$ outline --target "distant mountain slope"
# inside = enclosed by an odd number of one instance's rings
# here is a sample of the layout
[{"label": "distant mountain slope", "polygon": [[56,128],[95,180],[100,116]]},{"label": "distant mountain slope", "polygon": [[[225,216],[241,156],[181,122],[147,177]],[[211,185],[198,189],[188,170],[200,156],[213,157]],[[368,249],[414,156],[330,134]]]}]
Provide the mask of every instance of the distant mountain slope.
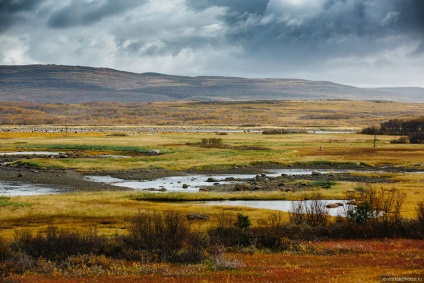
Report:
[{"label": "distant mountain slope", "polygon": [[23,66],[0,66],[0,101],[22,101],[48,103],[78,103],[103,101],[126,102],[146,102],[184,100],[305,100],[332,99],[379,100],[388,100],[410,102],[424,102],[424,89],[393,88],[365,89],[329,82],[294,79],[251,79],[232,77],[205,76],[199,77],[177,76],[152,73],[137,74],[105,68],[53,65],[27,65]]}]

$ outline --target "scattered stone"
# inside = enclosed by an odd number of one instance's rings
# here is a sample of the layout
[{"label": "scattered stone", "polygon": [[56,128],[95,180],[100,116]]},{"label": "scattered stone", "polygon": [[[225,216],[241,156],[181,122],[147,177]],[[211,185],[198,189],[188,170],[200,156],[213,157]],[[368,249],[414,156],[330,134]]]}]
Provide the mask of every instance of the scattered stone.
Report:
[{"label": "scattered stone", "polygon": [[247,183],[242,183],[244,184],[239,184],[235,185],[234,190],[239,191],[243,191],[250,190],[250,185]]}]

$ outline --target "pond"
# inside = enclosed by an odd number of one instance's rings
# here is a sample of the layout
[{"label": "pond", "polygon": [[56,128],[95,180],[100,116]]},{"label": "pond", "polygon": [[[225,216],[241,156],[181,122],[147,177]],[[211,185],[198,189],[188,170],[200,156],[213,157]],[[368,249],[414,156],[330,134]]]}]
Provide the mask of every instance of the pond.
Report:
[{"label": "pond", "polygon": [[24,196],[41,195],[56,194],[63,193],[63,190],[60,190],[44,186],[27,183],[17,182],[10,182],[0,181],[0,196]]},{"label": "pond", "polygon": [[[225,206],[235,206],[265,209],[280,211],[285,212],[290,212],[293,206],[300,203],[301,201],[272,200],[224,200],[222,201],[199,201],[185,202],[181,202],[181,204],[193,204],[202,205]],[[345,215],[347,207],[347,200],[318,200],[325,205],[339,203],[343,204],[343,206],[339,206],[335,208],[331,208],[327,209],[329,215],[334,216]],[[314,201],[310,200],[305,200],[307,201],[303,201],[306,206],[308,206]]]}]

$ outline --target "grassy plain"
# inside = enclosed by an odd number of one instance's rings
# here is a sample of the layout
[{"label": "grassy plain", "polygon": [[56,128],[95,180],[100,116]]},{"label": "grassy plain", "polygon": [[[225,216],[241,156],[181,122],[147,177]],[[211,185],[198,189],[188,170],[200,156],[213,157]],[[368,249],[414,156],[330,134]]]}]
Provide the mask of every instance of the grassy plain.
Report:
[{"label": "grassy plain", "polygon": [[[122,127],[122,135],[105,131],[75,132],[32,132],[30,127],[25,127],[23,131],[0,131],[0,152],[23,150],[77,151],[85,154],[79,158],[43,158],[21,159],[19,163],[42,168],[61,168],[93,173],[103,170],[120,170],[162,168],[179,171],[190,170],[223,170],[236,167],[259,165],[263,167],[301,164],[322,165],[337,169],[338,165],[347,163],[353,166],[385,166],[424,169],[424,145],[391,144],[392,136],[378,136],[375,148],[374,137],[353,133],[308,134],[266,135],[255,132],[233,132],[221,136],[214,133],[190,132],[143,132],[138,128]],[[158,281],[189,282],[256,282],[260,281],[277,282],[283,279],[289,282],[309,281],[318,282],[379,282],[382,275],[393,276],[422,276],[423,240],[401,240],[381,241],[326,241],[306,244],[337,252],[328,254],[298,254],[282,253],[278,254],[258,252],[252,255],[244,253],[229,254],[230,258],[243,264],[233,270],[219,270],[207,268],[207,264],[183,266],[162,263],[145,266],[144,276],[98,277],[99,283],[103,280],[119,282],[154,282]],[[109,236],[127,233],[127,218],[139,211],[163,211],[178,210],[184,214],[196,212],[209,215],[212,221],[193,223],[194,230],[203,230],[215,225],[219,214],[223,211],[222,207],[191,204],[175,204],[171,200],[232,199],[304,199],[309,192],[288,193],[278,192],[259,192],[183,194],[164,193],[160,195],[161,201],[154,201],[158,194],[103,191],[105,192],[71,193],[57,195],[14,197],[0,200],[0,236],[9,239],[13,238],[14,232],[21,229],[40,231],[50,225],[73,230],[85,230],[95,226],[99,233]],[[248,119],[238,119],[243,111],[247,118],[252,112],[264,118],[253,120],[263,127],[288,126],[321,129],[355,129],[395,117],[406,118],[424,114],[422,105],[409,104],[406,108],[394,107],[392,103],[356,102],[349,107],[349,103],[342,101],[333,103],[291,102],[281,102],[274,104],[250,104],[242,110],[229,103],[215,109],[217,120],[211,124],[219,131],[226,122],[220,117],[234,109],[234,113],[227,118],[234,129],[242,129],[240,122],[247,123]],[[388,177],[393,183],[380,183],[373,186],[389,189],[394,188],[406,192],[407,196],[401,212],[403,217],[414,218],[416,204],[424,199],[424,174],[376,173],[355,173],[364,176]],[[266,219],[276,211],[236,207],[224,208],[235,214],[240,211],[249,216],[254,226]],[[351,182],[337,182],[332,188],[317,190],[325,198],[343,198],[348,190],[359,184]],[[216,137],[222,138],[224,148],[203,148],[199,146],[201,140]],[[22,281],[57,282],[47,276],[27,275]],[[129,155],[129,158],[92,158],[101,154]],[[193,104],[191,108],[203,114],[208,104]],[[147,156],[142,153],[157,148],[162,154],[158,156]],[[77,282],[82,278],[61,277],[61,282]],[[288,213],[282,213],[284,220],[288,220]],[[181,104],[174,107],[180,109],[188,106]],[[165,103],[154,107],[170,107]],[[268,120],[279,115],[280,119]]]},{"label": "grassy plain", "polygon": [[[131,158],[42,158],[22,159],[21,163],[44,168],[63,168],[92,173],[101,170],[114,170],[147,168],[164,168],[172,170],[188,170],[193,168],[212,171],[252,165],[271,166],[286,165],[299,163],[316,165],[322,164],[337,169],[338,164],[346,163],[376,166],[389,165],[423,169],[424,149],[421,145],[399,144],[390,144],[391,136],[379,136],[376,148],[373,147],[373,137],[359,134],[310,134],[264,135],[260,133],[245,133],[241,132],[220,136],[226,148],[202,148],[196,144],[204,138],[216,137],[215,133],[136,133],[126,136],[111,136],[106,133],[74,133],[67,136],[57,133],[0,133],[2,151],[26,150],[58,150],[62,147],[63,151],[75,149],[91,154],[110,153],[129,155]],[[100,231],[108,234],[123,231],[124,216],[142,209],[185,209],[217,214],[222,208],[209,208],[178,206],[168,203],[154,203],[133,201],[127,197],[129,193],[104,192],[96,193],[11,198],[33,204],[28,207],[2,207],[3,234],[9,234],[16,226],[37,229],[53,223],[66,227],[85,227],[91,225],[98,225]],[[389,189],[394,188],[408,192],[402,213],[406,217],[414,217],[416,203],[424,199],[423,183],[424,179],[423,174],[377,173],[355,173],[367,176],[387,176],[395,183],[383,183],[375,185]],[[244,199],[303,199],[309,192],[290,193],[270,192],[243,193],[219,194],[208,193],[198,194],[161,194],[161,200]],[[354,188],[357,184],[348,182],[338,182],[332,188],[318,190],[324,198],[335,199],[344,198],[348,189]],[[156,156],[141,155],[136,150],[159,149],[163,154]],[[248,210],[254,220],[267,217],[266,213],[258,213]],[[144,198],[154,200],[158,194],[146,194]],[[252,147],[256,150],[242,149]],[[101,224],[110,222],[114,224]]]}]

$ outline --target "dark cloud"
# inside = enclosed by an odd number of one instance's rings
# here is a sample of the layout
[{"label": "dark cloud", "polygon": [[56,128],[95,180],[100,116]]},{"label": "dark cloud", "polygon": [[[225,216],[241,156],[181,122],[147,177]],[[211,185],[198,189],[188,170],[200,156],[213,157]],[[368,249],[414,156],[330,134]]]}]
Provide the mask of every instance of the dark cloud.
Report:
[{"label": "dark cloud", "polygon": [[[264,59],[272,60],[279,59],[287,63],[297,64],[309,60],[320,61],[329,57],[350,55],[363,56],[374,53],[386,48],[394,48],[404,42],[399,42],[399,38],[406,40],[424,40],[424,15],[423,11],[424,1],[420,0],[387,0],[383,1],[371,0],[326,0],[318,11],[302,11],[299,6],[293,8],[294,12],[290,10],[294,5],[281,6],[281,10],[269,9],[261,15],[262,18],[245,14],[229,13],[225,19],[230,29],[228,40],[234,44],[241,44],[247,56],[259,56]],[[216,1],[209,1],[212,6]],[[271,7],[278,7],[277,4]]]},{"label": "dark cloud", "polygon": [[137,5],[141,5],[144,1],[128,0],[122,0],[118,1],[112,0],[108,0],[87,2],[86,0],[74,0],[66,6],[52,14],[48,22],[49,26],[55,28],[60,28],[89,25],[99,21],[106,17],[119,14],[128,9]]},{"label": "dark cloud", "polygon": [[21,14],[25,12],[30,11],[36,7],[39,3],[38,1],[30,0],[0,0],[0,32],[3,31],[17,23],[24,21],[26,17]]}]

